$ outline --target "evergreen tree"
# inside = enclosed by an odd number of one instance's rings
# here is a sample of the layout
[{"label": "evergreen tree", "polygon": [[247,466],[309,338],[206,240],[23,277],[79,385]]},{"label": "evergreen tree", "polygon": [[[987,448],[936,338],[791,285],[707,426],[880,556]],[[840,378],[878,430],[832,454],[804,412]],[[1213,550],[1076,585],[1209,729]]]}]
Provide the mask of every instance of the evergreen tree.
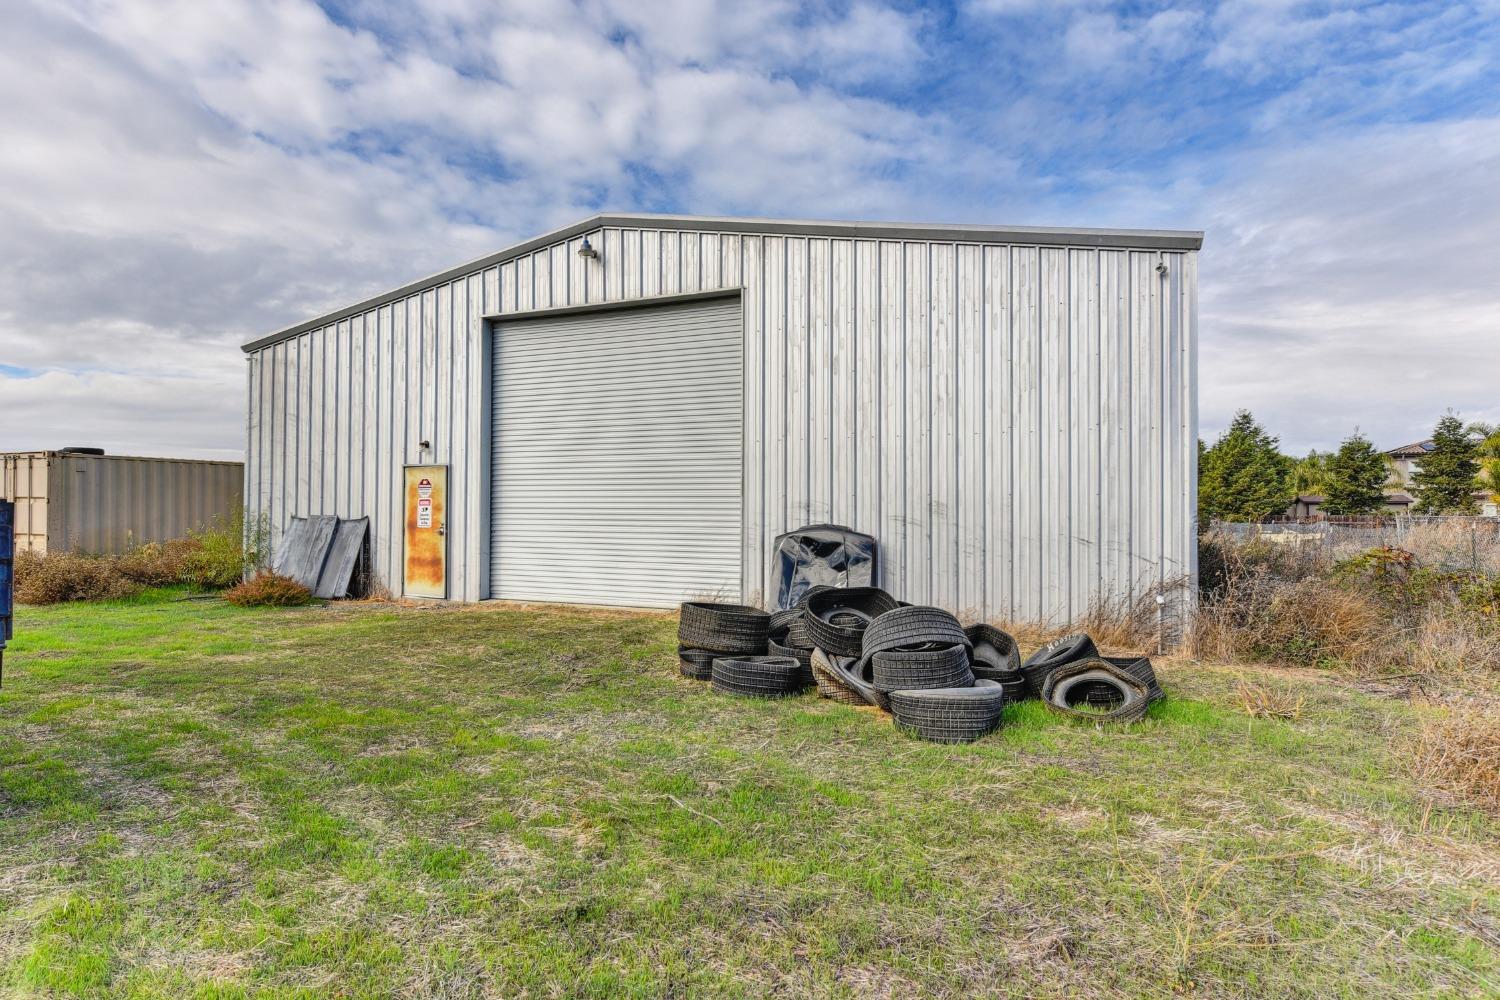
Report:
[{"label": "evergreen tree", "polygon": [[1417,500],[1413,510],[1426,514],[1478,514],[1478,506],[1474,496],[1480,467],[1477,456],[1478,444],[1455,415],[1450,414],[1440,419],[1433,433],[1434,450],[1422,458],[1420,468],[1411,478]]},{"label": "evergreen tree", "polygon": [[1279,452],[1277,439],[1263,430],[1247,410],[1237,413],[1230,427],[1202,456],[1199,479],[1199,519],[1204,526],[1213,520],[1236,521],[1254,521],[1285,513],[1295,498],[1291,474],[1293,462]]},{"label": "evergreen tree", "polygon": [[1378,512],[1384,508],[1385,500],[1383,489],[1388,473],[1384,457],[1371,443],[1356,430],[1328,460],[1324,489],[1325,502],[1322,507],[1323,512],[1332,515],[1351,515]]}]

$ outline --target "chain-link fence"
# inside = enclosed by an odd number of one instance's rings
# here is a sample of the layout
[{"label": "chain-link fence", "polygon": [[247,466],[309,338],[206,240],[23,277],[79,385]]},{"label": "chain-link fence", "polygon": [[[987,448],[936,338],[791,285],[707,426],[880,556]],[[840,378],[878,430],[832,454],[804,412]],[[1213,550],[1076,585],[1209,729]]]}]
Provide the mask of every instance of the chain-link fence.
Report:
[{"label": "chain-link fence", "polygon": [[1383,517],[1333,517],[1311,521],[1277,521],[1262,523],[1215,522],[1210,530],[1237,542],[1258,542],[1299,546],[1302,550],[1314,549],[1330,561],[1338,561],[1384,545],[1413,552],[1423,565],[1450,571],[1466,571],[1495,575],[1500,574],[1500,518],[1399,515]]}]

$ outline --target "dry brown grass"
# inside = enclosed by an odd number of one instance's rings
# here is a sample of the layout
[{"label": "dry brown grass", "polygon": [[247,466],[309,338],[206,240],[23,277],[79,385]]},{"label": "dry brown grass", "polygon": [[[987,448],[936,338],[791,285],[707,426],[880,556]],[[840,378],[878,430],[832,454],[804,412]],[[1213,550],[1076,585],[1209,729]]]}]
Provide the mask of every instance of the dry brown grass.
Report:
[{"label": "dry brown grass", "polygon": [[1197,656],[1229,662],[1244,660],[1342,667],[1355,670],[1384,669],[1403,660],[1405,648],[1399,628],[1386,608],[1371,596],[1315,578],[1291,582],[1263,576],[1244,579],[1201,606],[1192,626],[1191,646]]},{"label": "dry brown grass", "polygon": [[1426,674],[1471,675],[1478,671],[1500,671],[1500,623],[1476,614],[1453,601],[1426,607],[1409,648],[1411,669]]},{"label": "dry brown grass", "polygon": [[1443,715],[1429,721],[1420,731],[1413,746],[1412,761],[1415,774],[1428,783],[1492,811],[1500,812],[1500,705],[1491,703],[1450,709]]},{"label": "dry brown grass", "polygon": [[106,560],[75,553],[51,553],[44,555],[28,551],[18,553],[14,563],[16,600],[23,604],[40,605],[82,600],[114,599],[131,595],[141,590],[141,585],[123,575],[114,560]]},{"label": "dry brown grass", "polygon": [[[1022,648],[1023,654],[1063,635],[1082,632],[1089,635],[1102,650],[1112,654],[1160,652],[1174,648],[1183,630],[1174,610],[1183,605],[1186,582],[1164,585],[1134,599],[1105,600],[1097,602],[1074,621],[1062,624],[992,620],[992,624],[1013,636]],[[1157,601],[1158,593],[1164,598],[1166,611]]]},{"label": "dry brown grass", "polygon": [[1269,718],[1294,721],[1300,718],[1306,699],[1305,695],[1288,687],[1259,682],[1241,673],[1236,683],[1236,694],[1245,713],[1253,718]]},{"label": "dry brown grass", "polygon": [[1217,859],[1199,851],[1189,851],[1178,858],[1176,870],[1146,861],[1117,855],[1118,863],[1144,891],[1156,899],[1164,930],[1157,942],[1166,967],[1179,987],[1191,988],[1193,967],[1206,956],[1230,950],[1255,950],[1317,947],[1333,935],[1307,940],[1288,940],[1276,930],[1274,919],[1251,920],[1237,910],[1211,921],[1204,912],[1223,894],[1226,882],[1243,875],[1249,868],[1293,864],[1316,853],[1314,849],[1276,854],[1237,854],[1227,859]]}]

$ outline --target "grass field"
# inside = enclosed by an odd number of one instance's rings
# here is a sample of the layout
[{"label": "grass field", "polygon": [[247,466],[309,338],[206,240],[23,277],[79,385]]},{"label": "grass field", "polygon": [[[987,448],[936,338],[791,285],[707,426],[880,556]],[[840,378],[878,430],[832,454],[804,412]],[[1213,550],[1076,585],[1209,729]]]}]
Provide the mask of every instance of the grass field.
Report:
[{"label": "grass field", "polygon": [[1252,719],[1242,711],[1238,672],[1184,663],[1159,665],[1170,698],[1132,729],[1078,727],[1029,704],[1009,707],[1003,731],[970,747],[913,742],[876,714],[806,697],[783,702],[731,701],[676,675],[673,616],[515,608],[399,608],[376,604],[257,612],[160,595],[131,603],[22,609],[0,696],[0,993],[21,996],[235,997],[1108,996],[1489,997],[1500,995],[1500,823],[1421,791],[1406,773],[1403,752],[1424,708],[1308,674],[1251,673],[1250,679],[1303,704],[1296,720]]}]

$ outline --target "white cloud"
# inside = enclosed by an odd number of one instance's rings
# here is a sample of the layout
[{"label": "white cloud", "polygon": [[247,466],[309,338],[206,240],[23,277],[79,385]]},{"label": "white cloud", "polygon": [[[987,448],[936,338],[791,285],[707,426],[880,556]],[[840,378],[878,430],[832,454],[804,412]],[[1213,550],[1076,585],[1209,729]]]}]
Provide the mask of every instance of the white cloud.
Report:
[{"label": "white cloud", "polygon": [[1482,17],[1473,5],[1228,0],[1212,6],[977,0],[954,28],[938,16],[874,2],[534,0],[497,5],[483,0],[355,0],[336,23],[310,0],[35,0],[8,11],[0,54],[0,280],[0,365],[44,374],[0,379],[0,447],[100,443],[115,450],[234,455],[242,438],[242,341],[603,208],[839,217],[1204,228],[1202,410],[1206,433],[1248,405],[1293,447],[1335,443],[1356,422],[1378,440],[1418,438],[1446,407],[1498,420],[1500,286],[1489,249],[1500,218],[1500,150]]},{"label": "white cloud", "polygon": [[1358,425],[1375,440],[1395,443],[1419,437],[1450,407],[1471,419],[1500,419],[1500,271],[1494,262],[1493,235],[1500,227],[1500,198],[1495,197],[1495,178],[1500,175],[1500,119],[1492,118],[1349,133],[1296,148],[1245,157],[1207,197],[1202,218],[1210,233],[1203,257],[1201,407],[1205,434],[1226,425],[1234,410],[1248,405],[1296,451],[1337,442]]},{"label": "white cloud", "polygon": [[1064,42],[1065,52],[1073,63],[1096,68],[1108,66],[1118,61],[1132,44],[1132,35],[1123,29],[1118,18],[1111,13],[1088,13],[1074,17],[1067,30]]},{"label": "white cloud", "polygon": [[[89,413],[112,431],[135,426],[136,450],[229,453],[239,450],[243,362],[234,347],[267,331],[604,207],[631,208],[659,195],[630,168],[679,179],[674,199],[684,208],[893,215],[911,199],[889,172],[909,165],[925,173],[947,170],[942,121],[837,89],[908,70],[920,59],[919,18],[868,3],[806,13],[787,5],[681,3],[673,17],[643,16],[641,5],[613,0],[495,6],[448,0],[431,5],[417,38],[337,25],[310,1],[78,0],[17,10],[0,45],[0,88],[14,96],[0,110],[0,365],[46,372],[42,378],[0,377],[0,408],[27,416],[0,423],[0,448],[35,445],[63,430],[86,444]],[[147,387],[171,401],[162,419],[135,414]],[[193,410],[194,435],[174,436],[176,401]],[[377,28],[409,16],[394,5],[371,9]]]}]

